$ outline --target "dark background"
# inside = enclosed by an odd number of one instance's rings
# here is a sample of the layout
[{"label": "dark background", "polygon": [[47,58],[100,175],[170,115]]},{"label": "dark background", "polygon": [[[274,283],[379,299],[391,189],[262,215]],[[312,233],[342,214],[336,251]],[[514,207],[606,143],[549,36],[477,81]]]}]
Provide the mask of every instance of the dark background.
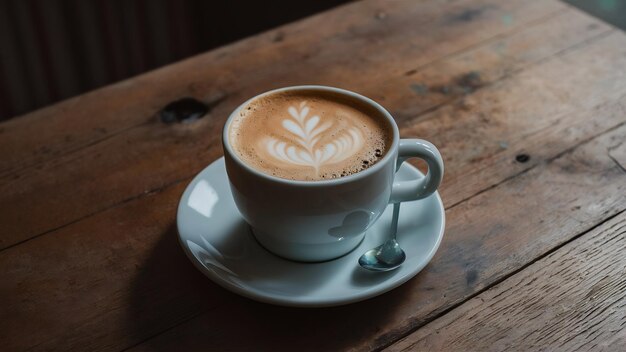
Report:
[{"label": "dark background", "polygon": [[[22,114],[72,96],[115,82],[216,47],[348,2],[344,0],[247,1],[239,0],[220,1],[202,0],[0,0],[0,121]],[[626,29],[626,0],[566,0],[572,4],[619,27]]]},{"label": "dark background", "polygon": [[347,0],[282,1],[202,0],[0,0],[0,117],[0,121],[52,103],[138,74],[216,47],[348,2]]}]

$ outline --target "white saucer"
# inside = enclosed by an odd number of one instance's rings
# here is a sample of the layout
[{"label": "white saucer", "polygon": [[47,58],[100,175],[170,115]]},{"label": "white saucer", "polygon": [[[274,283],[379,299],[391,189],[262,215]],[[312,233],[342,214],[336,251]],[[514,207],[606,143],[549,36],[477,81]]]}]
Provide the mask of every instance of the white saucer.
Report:
[{"label": "white saucer", "polygon": [[[180,242],[186,254],[196,267],[213,281],[227,289],[246,297],[263,302],[285,306],[320,307],[343,305],[367,299],[381,294],[401,285],[417,274],[430,261],[437,249],[443,236],[445,218],[443,205],[438,193],[422,200],[402,203],[399,220],[398,241],[406,252],[407,260],[398,270],[385,273],[369,272],[359,266],[358,259],[365,251],[379,245],[386,239],[391,220],[391,205],[367,232],[365,239],[355,250],[340,258],[331,261],[310,264],[294,262],[277,257],[260,246],[252,235],[248,226],[240,216],[232,198],[224,165],[224,159],[220,158],[200,172],[186,188],[178,207],[177,222]],[[398,173],[397,180],[414,179],[422,175],[418,170],[404,162]]]}]

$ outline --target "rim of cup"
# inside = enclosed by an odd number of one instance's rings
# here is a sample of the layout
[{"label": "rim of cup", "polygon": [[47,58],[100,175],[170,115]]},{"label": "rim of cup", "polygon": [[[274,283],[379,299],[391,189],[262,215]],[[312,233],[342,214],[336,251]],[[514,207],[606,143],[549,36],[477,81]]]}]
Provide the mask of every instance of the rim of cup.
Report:
[{"label": "rim of cup", "polygon": [[[300,85],[280,88],[268,91],[250,98],[236,108],[229,116],[224,125],[222,133],[222,142],[225,153],[228,153],[232,160],[249,172],[259,177],[269,181],[302,187],[314,187],[345,184],[351,182],[367,177],[383,168],[393,157],[392,151],[397,149],[399,142],[399,130],[395,121],[389,112],[383,107],[372,99],[357,93],[347,90],[334,87],[318,85]],[[379,111],[387,120],[392,129],[392,142],[384,157],[377,162],[372,166],[366,169],[350,175],[333,179],[317,180],[310,181],[306,180],[294,180],[282,178],[264,173],[255,169],[244,162],[233,149],[228,139],[230,125],[241,109],[254,100],[270,94],[286,91],[297,91],[299,90],[328,91],[362,101]]]}]

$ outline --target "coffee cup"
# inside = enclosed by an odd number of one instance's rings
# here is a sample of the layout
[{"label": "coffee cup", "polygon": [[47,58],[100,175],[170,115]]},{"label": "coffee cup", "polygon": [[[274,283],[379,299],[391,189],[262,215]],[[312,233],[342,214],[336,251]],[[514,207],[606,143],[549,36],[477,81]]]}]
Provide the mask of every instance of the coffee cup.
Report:
[{"label": "coffee cup", "polygon": [[[380,216],[389,204],[422,199],[434,193],[441,182],[444,170],[442,158],[437,148],[427,141],[419,139],[400,139],[398,128],[392,116],[378,103],[357,93],[337,88],[322,86],[295,86],[273,90],[249,99],[231,113],[223,128],[223,144],[226,169],[235,204],[260,244],[272,253],[287,259],[305,262],[316,262],[334,259],[344,255],[356,248],[363,239],[367,230]],[[429,167],[425,177],[407,181],[394,181],[395,174],[401,164],[409,158],[422,158]],[[284,130],[282,135],[259,125],[259,121]]]}]

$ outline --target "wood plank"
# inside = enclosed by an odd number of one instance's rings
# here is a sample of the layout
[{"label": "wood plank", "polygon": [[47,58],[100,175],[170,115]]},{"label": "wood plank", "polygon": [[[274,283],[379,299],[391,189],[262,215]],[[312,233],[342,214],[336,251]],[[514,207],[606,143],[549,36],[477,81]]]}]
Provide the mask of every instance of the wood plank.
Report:
[{"label": "wood plank", "polygon": [[[192,267],[177,244],[173,217],[176,204],[184,188],[181,183],[101,213],[55,232],[3,251],[0,255],[3,278],[0,282],[0,340],[7,349],[82,349],[117,350],[137,344],[165,330],[165,334],[144,343],[137,349],[203,349],[209,340],[214,350],[275,350],[296,348],[325,350],[334,349],[374,349],[385,345],[436,315],[592,226],[626,208],[626,176],[606,151],[626,138],[626,126],[622,126],[553,160],[540,163],[530,170],[449,210],[446,236],[433,262],[415,279],[386,295],[358,304],[330,309],[310,310],[280,308],[253,302],[229,293],[213,284]],[[536,214],[529,216],[528,209],[536,209]],[[169,329],[189,319],[188,323]]]},{"label": "wood plank", "polygon": [[[424,64],[471,44],[515,27],[522,28],[528,22],[566,8],[564,4],[553,0],[540,4],[518,0],[501,3],[494,0],[465,0],[451,3],[404,1],[372,1],[353,3],[276,29],[163,68],[81,96],[2,124],[3,136],[0,140],[0,172],[18,170],[101,141],[142,125],[154,122],[154,113],[169,102],[185,96],[194,96],[206,101],[220,101],[210,117],[223,121],[225,115],[244,99],[274,87],[304,83],[322,83],[358,88],[358,82],[350,82],[367,76],[370,82],[381,79],[377,74],[361,75],[363,71],[384,74],[399,60],[409,65]],[[514,22],[503,23],[501,16],[509,16]],[[469,19],[463,19],[463,13],[475,14]],[[400,49],[403,55],[388,55]],[[420,35],[428,29],[430,36]],[[304,62],[307,66],[296,65]]]},{"label": "wood plank", "polygon": [[505,350],[586,351],[604,350],[609,351],[626,351],[626,263],[626,213],[622,213],[582,237],[573,241],[485,292],[475,297],[449,313],[418,330],[390,347],[387,351],[501,351]]},{"label": "wood plank", "polygon": [[[188,125],[166,125],[156,122],[141,126],[70,154],[18,172],[19,180],[6,175],[0,188],[0,209],[0,220],[5,224],[8,235],[0,238],[0,246],[4,248],[72,222],[126,200],[189,177],[221,154],[220,140],[206,136],[218,136],[224,116],[207,119]],[[472,101],[470,95],[441,94],[435,91],[423,98],[420,94],[411,93],[407,96],[403,91],[410,91],[413,78],[402,74],[395,85],[391,85],[382,91],[388,98],[398,94],[403,97],[391,105],[391,111],[402,110],[402,106],[422,105],[422,109],[428,109],[437,104],[456,99],[462,99],[449,109],[431,113],[429,118],[451,115],[443,122],[430,122],[405,128],[414,122],[398,113],[403,136],[423,136],[443,147],[447,160],[459,166],[458,174],[468,172],[461,161],[468,148],[453,146],[455,138],[448,127],[455,119],[466,122],[469,128],[481,130],[487,119],[469,105],[484,100],[485,114],[504,115],[510,104],[523,112],[528,104],[522,100],[510,101],[503,88],[526,94],[525,89],[536,89],[536,85],[549,84],[551,89],[572,96],[573,100],[601,103],[624,91],[624,86],[611,81],[592,95],[581,85],[573,89],[564,82],[540,82],[541,78],[532,73],[526,76],[525,85],[512,83],[491,90]],[[606,27],[598,26],[588,29],[598,21],[572,11],[571,16],[559,17],[559,20],[542,22],[521,32],[515,32],[506,38],[500,38],[498,43],[508,47],[523,48],[526,41],[533,40],[536,44],[533,50],[511,50],[507,56],[497,55],[498,61],[474,61],[495,50],[492,42],[473,50],[467,55],[454,55],[445,59],[443,63],[424,70],[424,77],[435,77],[434,71],[449,72],[448,80],[451,86],[458,86],[458,72],[480,70],[483,86],[523,66],[528,62],[545,60],[547,55],[556,53],[603,34]],[[619,80],[612,67],[624,68],[626,61],[617,53],[608,55],[603,68],[594,63],[597,52],[606,50],[597,46],[589,54],[560,69],[559,74],[574,71],[573,77],[588,85],[601,80]],[[500,145],[508,135],[498,135],[499,141],[485,139],[482,134],[473,147],[474,154],[468,161],[484,159],[502,150]],[[505,175],[494,173],[493,182],[476,185],[479,189],[468,188],[470,194],[496,183],[520,169],[506,168]],[[562,95],[539,96],[548,105],[552,99],[559,106],[579,109],[571,104],[563,104]],[[588,75],[576,66],[590,64],[598,67],[599,77]],[[565,109],[550,111],[550,117],[542,120],[549,126]],[[486,100],[484,96],[491,95],[500,88],[501,101]],[[601,123],[596,133],[615,121],[610,119]],[[543,41],[542,32],[554,33],[548,42]],[[544,72],[562,64],[558,61],[550,64]],[[438,74],[432,85],[440,84],[442,75]],[[620,43],[623,39],[618,35],[609,40]],[[534,118],[534,115],[523,116],[511,115],[523,119]],[[40,214],[35,220],[27,216],[31,213]],[[503,131],[510,135],[518,131]],[[451,193],[457,195],[468,194],[464,192]],[[618,86],[610,90],[610,84]],[[507,119],[505,115],[495,119]],[[370,93],[377,89],[374,84]],[[504,153],[501,157],[512,158]],[[534,127],[528,123],[524,128]],[[598,46],[614,44],[604,43]]]}]

